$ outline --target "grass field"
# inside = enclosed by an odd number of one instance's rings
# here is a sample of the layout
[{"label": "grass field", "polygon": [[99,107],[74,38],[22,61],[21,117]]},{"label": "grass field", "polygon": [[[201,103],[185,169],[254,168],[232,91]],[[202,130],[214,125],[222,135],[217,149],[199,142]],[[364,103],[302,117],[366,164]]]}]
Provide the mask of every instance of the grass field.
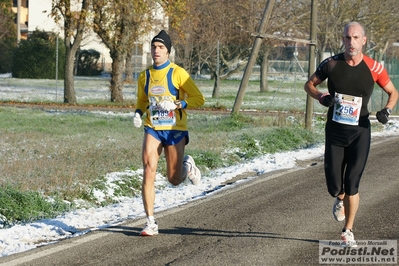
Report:
[{"label": "grass field", "polygon": [[[305,112],[306,108],[306,94],[303,87],[307,77],[303,74],[294,73],[289,75],[280,75],[271,77],[268,81],[269,90],[260,94],[260,85],[258,80],[251,80],[245,90],[245,97],[240,109],[255,110],[282,111],[287,112]],[[10,78],[0,78],[0,101],[39,102],[53,103],[54,102],[63,103],[63,81],[47,80],[30,80]],[[78,104],[96,104],[109,105],[110,100],[109,83],[109,78],[88,78],[76,77],[74,85],[75,87]],[[204,106],[209,108],[230,109],[232,108],[240,86],[240,80],[222,80],[220,86],[218,97],[212,98],[214,84],[213,80],[200,79],[195,81],[207,99]],[[382,108],[386,104],[387,97],[377,85],[371,98],[369,106],[370,112],[374,113]],[[133,105],[135,102],[135,97],[137,89],[136,84],[125,84],[123,89],[124,99],[124,105]],[[322,113],[325,112],[325,108],[316,103],[314,106],[314,112]],[[319,86],[321,90],[326,90],[324,83]],[[398,79],[394,79],[397,89],[399,86]],[[398,112],[398,106],[393,111],[396,115]]]},{"label": "grass field", "polygon": [[[305,111],[306,101],[306,95],[303,89],[303,85],[305,81],[305,77],[289,78],[282,76],[269,81],[269,92],[260,93],[259,82],[251,80],[246,88],[244,101],[241,107],[243,109],[272,110],[287,111]],[[5,101],[38,102],[63,102],[63,84],[61,81],[47,80],[23,80],[11,78],[0,78],[0,100]],[[110,97],[109,86],[109,79],[99,78],[77,78],[75,81],[75,87],[78,104],[109,104]],[[204,107],[232,109],[240,84],[240,80],[223,80],[221,83],[218,97],[212,99],[214,80],[195,80],[207,100]],[[125,104],[134,103],[137,89],[136,84],[125,84],[123,91]],[[318,112],[324,109],[316,107]]]}]

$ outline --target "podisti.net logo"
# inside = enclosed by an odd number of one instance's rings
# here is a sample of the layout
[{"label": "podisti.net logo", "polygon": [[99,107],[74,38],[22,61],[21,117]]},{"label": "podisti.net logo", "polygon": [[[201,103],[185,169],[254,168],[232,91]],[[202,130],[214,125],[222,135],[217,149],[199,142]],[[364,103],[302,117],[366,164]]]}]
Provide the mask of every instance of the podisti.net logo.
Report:
[{"label": "podisti.net logo", "polygon": [[319,263],[322,264],[391,264],[397,264],[397,240],[356,240],[357,247],[348,247],[344,246],[342,241],[332,240],[319,240]]}]

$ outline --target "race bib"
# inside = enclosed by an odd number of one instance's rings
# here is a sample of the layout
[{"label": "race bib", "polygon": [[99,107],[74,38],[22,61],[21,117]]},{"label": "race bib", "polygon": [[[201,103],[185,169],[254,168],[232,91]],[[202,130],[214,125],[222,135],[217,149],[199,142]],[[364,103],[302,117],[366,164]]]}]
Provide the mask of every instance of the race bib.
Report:
[{"label": "race bib", "polygon": [[172,126],[176,125],[176,116],[174,111],[173,110],[171,111],[163,109],[158,105],[159,101],[164,100],[166,100],[165,97],[153,96],[155,97],[150,97],[150,118],[151,122],[154,127],[161,126]]},{"label": "race bib", "polygon": [[333,121],[343,124],[352,125],[358,125],[359,121],[360,113],[362,105],[362,98],[360,97],[336,93],[335,97],[338,101],[338,103],[334,104]]}]

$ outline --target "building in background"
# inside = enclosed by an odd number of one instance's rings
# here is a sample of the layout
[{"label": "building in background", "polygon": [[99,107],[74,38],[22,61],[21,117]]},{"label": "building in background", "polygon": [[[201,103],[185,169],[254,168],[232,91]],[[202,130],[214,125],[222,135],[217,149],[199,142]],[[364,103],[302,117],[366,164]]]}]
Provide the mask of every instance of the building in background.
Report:
[{"label": "building in background", "polygon": [[[18,41],[21,39],[27,39],[28,35],[28,8],[29,0],[13,0],[12,9],[15,14],[16,14],[15,21],[14,21],[17,25],[17,35]],[[18,18],[19,19],[19,23],[17,23]]]},{"label": "building in background", "polygon": [[[19,30],[21,39],[27,39],[30,33],[36,30],[38,30],[55,33],[63,39],[64,33],[62,28],[63,24],[57,24],[51,16],[52,0],[13,0],[13,10],[19,17]],[[160,23],[160,28],[156,28],[152,33],[139,39],[133,48],[133,55],[132,62],[135,74],[146,68],[151,63],[151,50],[150,43],[152,36],[153,36],[167,25],[167,18],[165,17],[161,7],[154,14],[154,15]],[[97,51],[101,54],[100,62],[102,62],[103,71],[110,72],[111,68],[112,60],[109,53],[109,49],[104,44],[94,31],[89,31],[84,38],[81,45],[80,50],[86,50],[93,49]],[[77,8],[80,8],[80,0],[75,0],[77,4]],[[18,8],[18,2],[20,2],[20,8]],[[17,13],[19,9],[20,14]]]}]

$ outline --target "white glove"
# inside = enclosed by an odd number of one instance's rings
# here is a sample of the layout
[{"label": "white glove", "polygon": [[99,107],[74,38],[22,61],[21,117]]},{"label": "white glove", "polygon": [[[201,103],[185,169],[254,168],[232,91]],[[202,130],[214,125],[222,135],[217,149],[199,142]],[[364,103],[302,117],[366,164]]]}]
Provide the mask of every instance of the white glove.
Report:
[{"label": "white glove", "polygon": [[158,105],[164,110],[171,111],[176,109],[177,107],[177,106],[174,102],[168,101],[161,101]]},{"label": "white glove", "polygon": [[136,128],[140,128],[142,124],[142,120],[139,113],[136,112],[133,119],[133,123]]}]

